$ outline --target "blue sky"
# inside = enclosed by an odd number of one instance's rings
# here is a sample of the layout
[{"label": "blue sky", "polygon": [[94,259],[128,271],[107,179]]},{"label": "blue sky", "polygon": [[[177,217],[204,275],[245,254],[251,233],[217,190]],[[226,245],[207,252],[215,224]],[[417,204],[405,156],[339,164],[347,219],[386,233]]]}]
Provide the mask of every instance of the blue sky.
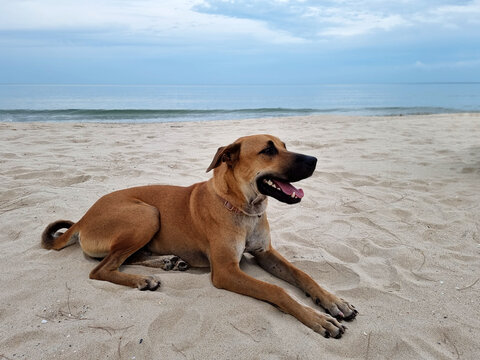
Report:
[{"label": "blue sky", "polygon": [[400,82],[480,82],[480,0],[401,0],[393,1],[371,0],[340,0],[320,1],[298,0],[235,1],[213,0],[0,0],[0,83],[113,84],[293,84]]}]

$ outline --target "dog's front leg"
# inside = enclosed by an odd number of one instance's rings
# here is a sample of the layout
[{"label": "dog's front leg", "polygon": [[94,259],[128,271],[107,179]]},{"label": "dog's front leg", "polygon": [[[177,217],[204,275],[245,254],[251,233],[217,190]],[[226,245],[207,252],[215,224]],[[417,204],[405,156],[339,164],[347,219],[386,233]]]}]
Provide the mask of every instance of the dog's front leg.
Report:
[{"label": "dog's front leg", "polygon": [[304,291],[307,295],[312,297],[312,299],[316,304],[321,306],[332,315],[340,319],[351,320],[358,314],[357,310],[347,302],[330,293],[317,284],[311,277],[293,265],[274,249],[271,246],[268,250],[260,252],[253,253],[258,264],[264,269],[277,277],[286,281]]},{"label": "dog's front leg", "polygon": [[276,306],[286,313],[291,314],[304,324],[325,337],[331,337],[340,338],[344,332],[345,328],[334,318],[327,314],[321,313],[307,306],[302,305],[289,296],[285,290],[278,286],[258,280],[248,275],[241,270],[238,263],[233,258],[231,262],[223,254],[216,259],[211,256],[212,281],[215,287],[231,291],[256,298],[270,303]]}]

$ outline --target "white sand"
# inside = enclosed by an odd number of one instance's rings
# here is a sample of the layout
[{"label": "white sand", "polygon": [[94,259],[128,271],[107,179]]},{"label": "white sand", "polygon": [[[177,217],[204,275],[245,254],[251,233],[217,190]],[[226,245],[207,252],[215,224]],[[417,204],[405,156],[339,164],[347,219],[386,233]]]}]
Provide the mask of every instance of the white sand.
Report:
[{"label": "white sand", "polygon": [[[377,359],[477,359],[480,349],[480,114],[372,118],[321,116],[259,120],[135,125],[34,123],[0,123],[0,260],[1,282],[0,305],[0,359]],[[354,304],[360,312],[341,340],[325,339],[292,317],[263,302],[212,287],[208,271],[169,272],[137,266],[126,266],[123,271],[158,275],[164,283],[157,292],[145,292],[87,278],[96,261],[85,257],[77,244],[59,252],[41,249],[39,236],[48,223],[61,218],[77,221],[101,195],[120,188],[153,183],[189,184],[210,178],[205,172],[217,148],[241,136],[256,133],[269,133],[280,136],[289,149],[319,157],[316,174],[299,184],[307,194],[299,205],[288,206],[271,199],[268,211],[274,245],[292,262],[313,276],[320,284]],[[314,306],[301,292],[263,272],[248,258],[241,265],[247,272],[259,278],[280,284],[301,301]]]}]

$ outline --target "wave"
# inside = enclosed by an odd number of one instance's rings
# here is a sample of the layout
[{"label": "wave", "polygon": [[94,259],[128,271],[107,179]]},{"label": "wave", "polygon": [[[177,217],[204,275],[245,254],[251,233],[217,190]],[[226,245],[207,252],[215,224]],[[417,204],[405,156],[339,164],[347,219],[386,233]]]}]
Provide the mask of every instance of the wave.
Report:
[{"label": "wave", "polygon": [[335,108],[331,109],[293,108],[267,108],[245,109],[161,109],[157,110],[149,109],[72,109],[34,110],[24,109],[0,110],[0,121],[24,122],[33,121],[115,122],[155,122],[209,120],[275,117],[312,115],[317,114],[343,114],[373,116],[416,115],[447,113],[457,113],[468,112],[464,110],[439,107],[368,107],[364,108]]}]

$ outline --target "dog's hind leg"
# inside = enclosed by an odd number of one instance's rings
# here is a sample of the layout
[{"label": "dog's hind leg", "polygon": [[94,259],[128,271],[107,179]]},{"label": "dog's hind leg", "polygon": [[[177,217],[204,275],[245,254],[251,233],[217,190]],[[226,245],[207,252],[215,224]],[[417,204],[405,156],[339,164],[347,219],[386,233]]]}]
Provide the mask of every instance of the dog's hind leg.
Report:
[{"label": "dog's hind leg", "polygon": [[[107,224],[109,228],[113,229],[110,239],[110,248],[106,257],[90,272],[90,279],[103,280],[122,285],[139,288],[141,290],[156,290],[160,285],[160,281],[151,276],[145,276],[123,273],[118,270],[127,258],[146,245],[160,229],[160,217],[157,209],[149,205],[142,203],[134,203],[127,206],[123,205],[122,212],[118,213],[112,224]],[[84,238],[90,237],[95,238],[93,231],[94,227],[93,225],[91,234],[82,234],[82,243]]]}]

